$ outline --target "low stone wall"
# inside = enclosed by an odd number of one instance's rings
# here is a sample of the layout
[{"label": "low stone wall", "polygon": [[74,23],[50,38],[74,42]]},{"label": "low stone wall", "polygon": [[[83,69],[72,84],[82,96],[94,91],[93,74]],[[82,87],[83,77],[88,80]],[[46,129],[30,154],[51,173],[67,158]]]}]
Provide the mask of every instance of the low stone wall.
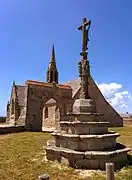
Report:
[{"label": "low stone wall", "polygon": [[132,125],[132,119],[127,119],[123,120],[123,122],[124,126],[125,124],[129,124]]},{"label": "low stone wall", "polygon": [[3,126],[5,125],[2,126],[1,124],[0,129],[0,134],[14,133],[22,132],[25,131],[25,126]]},{"label": "low stone wall", "polygon": [[1,115],[0,120],[0,124],[3,123],[7,122],[6,121],[6,117],[3,116],[3,118]]}]

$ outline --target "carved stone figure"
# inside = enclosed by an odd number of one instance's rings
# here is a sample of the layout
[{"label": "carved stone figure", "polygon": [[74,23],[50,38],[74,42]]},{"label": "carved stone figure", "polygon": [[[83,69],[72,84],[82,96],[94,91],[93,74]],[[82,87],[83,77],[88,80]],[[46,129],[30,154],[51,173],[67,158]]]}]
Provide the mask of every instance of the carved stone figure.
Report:
[{"label": "carved stone figure", "polygon": [[[79,77],[81,77],[81,81],[80,86],[81,84],[81,89],[80,98],[82,99],[86,99],[90,98],[88,90],[88,79],[90,76],[90,70],[89,61],[87,60],[87,56],[88,52],[87,54],[88,46],[87,48],[88,42],[88,33],[91,23],[91,21],[87,21],[85,17],[83,20],[83,24],[78,28],[78,30],[82,30],[82,52],[80,54],[82,57],[81,61],[78,63],[79,73]],[[85,28],[88,26],[88,29]]]},{"label": "carved stone figure", "polygon": [[85,17],[83,20],[83,24],[79,27],[78,26],[78,30],[81,30],[82,32],[82,50],[81,54],[83,58],[84,61],[85,57],[87,59],[86,55],[87,57],[87,52],[86,52],[88,49],[88,40],[89,42],[88,34],[91,23],[91,21],[87,21]]}]

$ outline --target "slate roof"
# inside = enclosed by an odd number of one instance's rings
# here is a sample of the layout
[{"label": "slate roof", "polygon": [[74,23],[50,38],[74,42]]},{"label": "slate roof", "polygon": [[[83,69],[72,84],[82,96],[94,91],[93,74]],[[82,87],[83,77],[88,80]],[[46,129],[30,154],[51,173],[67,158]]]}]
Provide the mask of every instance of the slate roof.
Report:
[{"label": "slate roof", "polygon": [[80,87],[80,81],[81,83],[80,78],[76,80],[67,81],[69,82],[65,83],[67,85],[71,86],[72,90],[73,90],[72,92],[72,96],[73,98],[75,94],[76,94]]},{"label": "slate roof", "polygon": [[24,105],[24,101],[25,95],[24,96],[25,90],[25,86],[17,85],[16,84],[17,90],[18,99],[19,101],[19,105],[22,106]]}]

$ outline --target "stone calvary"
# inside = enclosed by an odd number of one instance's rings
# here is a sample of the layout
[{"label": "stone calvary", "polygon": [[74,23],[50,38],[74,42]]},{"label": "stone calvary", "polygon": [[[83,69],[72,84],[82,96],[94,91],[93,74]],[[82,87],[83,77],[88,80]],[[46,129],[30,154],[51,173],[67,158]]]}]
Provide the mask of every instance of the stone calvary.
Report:
[{"label": "stone calvary", "polygon": [[25,126],[26,130],[31,131],[52,131],[59,127],[63,117],[66,113],[71,111],[74,103],[82,103],[79,101],[74,101],[77,99],[90,99],[90,98],[94,101],[97,114],[98,113],[102,113],[104,118],[110,123],[109,125],[114,127],[123,126],[123,119],[107,101],[102,94],[92,77],[90,73],[89,61],[87,60],[88,40],[88,33],[91,25],[91,21],[86,21],[85,18],[83,24],[78,28],[82,33],[82,50],[80,54],[81,56],[81,60],[78,64],[79,72],[79,78],[76,80],[72,80],[63,84],[59,84],[59,72],[57,67],[54,47],[53,45],[51,57],[48,67],[46,75],[46,82],[42,82],[31,80],[27,80],[24,85],[20,85],[13,81],[11,95],[7,104],[7,109],[6,122],[7,126]]},{"label": "stone calvary", "polygon": [[115,169],[119,166],[124,165],[127,161],[127,153],[130,149],[121,144],[116,142],[116,138],[119,137],[119,133],[113,132],[109,132],[108,129],[111,121],[106,118],[102,112],[97,111],[96,101],[93,97],[91,93],[90,86],[91,82],[90,69],[88,57],[88,35],[91,23],[91,21],[87,21],[84,17],[82,25],[77,29],[82,31],[82,50],[80,54],[81,55],[81,59],[78,64],[80,81],[80,92],[78,98],[76,98],[72,106],[71,110],[61,117],[60,122],[60,127],[53,132],[54,140],[47,141],[47,146],[45,147],[46,155],[46,159],[53,161],[57,160],[57,161],[65,164],[72,167],[84,168],[93,169],[105,169],[105,163],[109,162],[113,162],[115,165]]}]

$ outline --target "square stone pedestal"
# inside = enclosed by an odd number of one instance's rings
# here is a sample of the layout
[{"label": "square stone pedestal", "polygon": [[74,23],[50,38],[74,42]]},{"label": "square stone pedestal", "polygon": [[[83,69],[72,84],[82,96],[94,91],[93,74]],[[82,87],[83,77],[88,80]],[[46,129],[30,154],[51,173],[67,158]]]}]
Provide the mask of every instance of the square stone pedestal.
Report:
[{"label": "square stone pedestal", "polygon": [[111,162],[115,163],[115,167],[118,167],[118,165],[124,165],[127,161],[127,153],[130,149],[116,142],[116,138],[120,135],[118,133],[112,132],[108,132],[109,121],[108,123],[103,117],[103,114],[95,112],[95,106],[94,102],[90,99],[77,99],[73,106],[73,112],[66,115],[60,123],[60,129],[52,133],[55,139],[54,141],[49,141],[46,147],[45,147],[47,159],[52,161],[56,160],[69,166],[78,168],[99,169],[104,169],[107,162]]}]

